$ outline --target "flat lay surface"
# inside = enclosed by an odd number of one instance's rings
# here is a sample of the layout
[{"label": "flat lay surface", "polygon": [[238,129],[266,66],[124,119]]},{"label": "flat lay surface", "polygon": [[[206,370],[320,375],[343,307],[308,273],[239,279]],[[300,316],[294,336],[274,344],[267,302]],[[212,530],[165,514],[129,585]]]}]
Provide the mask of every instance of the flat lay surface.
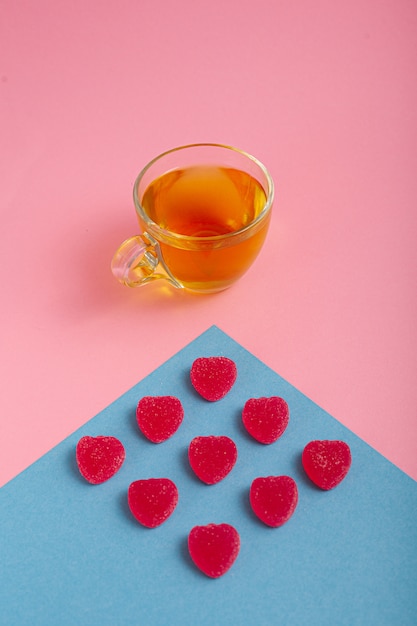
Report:
[{"label": "flat lay surface", "polygon": [[[0,593],[0,619],[5,624],[138,624],[242,624],[265,625],[281,622],[287,624],[389,625],[400,623],[405,626],[415,624],[416,523],[417,485],[414,481],[215,326],[210,328],[3,488],[0,493],[0,535],[3,539]],[[106,483],[91,484],[80,474],[76,461],[76,447],[81,438],[103,434],[118,438],[127,452],[123,465]],[[350,448],[353,463],[342,481],[331,490],[321,489],[307,476],[302,463],[303,451],[311,440],[339,441]],[[188,445],[197,436],[225,436],[235,442],[238,452],[236,463],[220,483],[207,485],[196,476],[188,460]],[[139,400],[152,395],[176,395],[184,407],[184,420],[172,437],[158,445],[148,440],[138,428],[135,412]],[[253,438],[243,426],[242,409],[249,398],[276,395],[288,403],[290,418],[284,433],[273,443],[265,445]],[[215,403],[203,399],[190,382],[190,369],[194,359],[214,353],[232,358],[239,372],[235,384],[226,396]],[[298,490],[298,501],[278,527],[270,527],[271,518],[265,521],[250,485],[270,476],[286,476]],[[156,527],[140,514],[140,503],[129,486],[148,479],[174,483],[179,494],[169,517]],[[213,552],[201,556],[201,532],[220,532],[241,543],[237,555],[234,544],[224,544],[215,570],[212,566]],[[222,562],[231,554],[234,561],[224,573]],[[219,569],[223,575],[213,580]]]},{"label": "flat lay surface", "polygon": [[[1,380],[0,393],[0,473],[2,521],[8,533],[7,558],[14,572],[7,582],[9,610],[20,610],[31,625],[48,611],[42,594],[53,578],[51,606],[60,606],[66,586],[91,573],[84,595],[74,594],[71,609],[79,616],[87,608],[111,615],[125,597],[115,580],[127,581],[124,593],[136,594],[136,572],[159,579],[166,596],[166,621],[181,600],[177,592],[195,588],[195,606],[207,592],[216,610],[243,610],[238,597],[258,599],[261,582],[265,583],[264,615],[267,621],[276,592],[267,576],[278,576],[273,556],[282,548],[287,580],[280,578],[290,623],[320,595],[325,616],[334,616],[334,606],[354,624],[363,609],[372,624],[391,624],[395,611],[403,610],[405,625],[412,611],[411,571],[415,572],[416,542],[410,515],[415,517],[417,369],[417,212],[417,86],[417,11],[414,1],[292,2],[120,0],[107,2],[3,0],[0,9],[0,180],[2,305],[0,309]],[[170,386],[170,359],[186,346],[212,346],[193,342],[214,325],[227,335],[208,334],[219,353],[243,349],[244,396],[259,389],[245,367],[268,367],[268,379],[282,383],[307,421],[305,407],[314,417],[308,429],[319,423],[352,442],[352,467],[344,481],[331,493],[318,493],[301,479],[305,500],[282,529],[265,529],[248,515],[243,495],[254,466],[269,472],[272,443],[252,466],[242,453],[223,486],[236,488],[229,521],[242,520],[240,555],[219,586],[193,569],[183,544],[196,510],[180,509],[183,481],[196,488],[180,459],[165,455],[169,447],[214,432],[187,431],[186,420],[167,444],[145,444],[134,432],[130,416],[133,387]],[[269,231],[260,255],[238,283],[214,295],[195,295],[160,282],[136,290],[121,286],[110,273],[111,258],[121,242],[139,232],[132,199],[133,183],[144,165],[165,150],[193,142],[217,142],[243,149],[263,161],[274,179],[276,192]],[[80,435],[127,435],[146,450],[145,469],[166,468],[178,479],[179,505],[154,542],[147,538],[140,570],[128,547],[146,535],[129,516],[121,493],[136,476],[128,460],[108,484],[91,486],[74,474],[73,451]],[[305,431],[294,429],[294,448],[287,448],[286,467],[302,478],[295,460]],[[324,518],[328,529],[321,554],[308,552]],[[17,593],[17,580],[38,603],[31,614]],[[98,588],[90,557],[109,574]],[[116,594],[115,604],[100,605],[97,599],[110,589]],[[284,548],[272,543],[275,530],[290,538]],[[62,579],[55,577],[55,557],[66,563]],[[82,525],[73,524],[83,502],[88,512]],[[335,544],[338,552],[328,571],[324,559]],[[219,402],[243,401],[242,388]],[[90,419],[111,431],[90,433]],[[295,591],[304,598],[290,617]],[[381,513],[382,497],[390,499],[387,519]],[[31,574],[41,566],[43,574],[33,588]],[[207,497],[198,512],[211,511],[212,499]],[[142,599],[146,609],[153,597],[146,587]],[[259,534],[259,544],[247,547],[251,533]],[[125,532],[131,537],[115,561]],[[351,584],[352,596],[341,598],[344,585]],[[103,540],[113,559],[108,571]],[[115,408],[124,416],[115,429]],[[229,604],[218,604],[228,589]],[[245,450],[250,443],[237,429]],[[254,568],[260,582],[251,587]],[[356,493],[347,508],[347,491]],[[299,562],[292,565],[296,545]]]}]

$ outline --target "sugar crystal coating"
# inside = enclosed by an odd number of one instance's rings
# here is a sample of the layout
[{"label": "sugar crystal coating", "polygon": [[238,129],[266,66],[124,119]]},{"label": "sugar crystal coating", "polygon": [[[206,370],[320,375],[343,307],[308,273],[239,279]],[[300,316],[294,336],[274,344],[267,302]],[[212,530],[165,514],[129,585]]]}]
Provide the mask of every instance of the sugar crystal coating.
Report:
[{"label": "sugar crystal coating", "polygon": [[276,441],[283,434],[289,423],[289,406],[283,398],[276,396],[271,397],[251,398],[245,403],[242,413],[242,420],[245,427],[251,436],[261,443],[266,444],[270,444]]},{"label": "sugar crystal coating", "polygon": [[154,528],[162,524],[170,517],[177,505],[178,501],[178,490],[174,482],[167,478],[151,478],[134,481],[128,488],[128,505],[135,519],[148,528]]},{"label": "sugar crystal coating", "polygon": [[194,563],[203,573],[212,578],[218,578],[224,575],[231,567],[235,561],[239,553],[240,547],[240,537],[238,531],[232,526],[226,523],[220,524],[212,524],[204,526],[195,526],[190,532],[188,538],[188,547],[190,555]]},{"label": "sugar crystal coating", "polygon": [[217,483],[225,478],[233,468],[237,459],[237,448],[233,440],[225,436],[200,436],[195,438],[190,442],[188,453],[190,465],[197,476],[205,483],[211,485]]},{"label": "sugar crystal coating", "polygon": [[288,521],[295,511],[298,501],[298,491],[296,483],[293,478],[286,476],[270,476],[268,477],[257,477],[252,483],[250,489],[250,503],[255,514],[267,525],[273,527],[277,527],[281,526]]},{"label": "sugar crystal coating", "polygon": [[345,442],[338,440],[315,440],[309,442],[305,447],[302,454],[302,463],[305,471],[310,480],[323,490],[329,490],[334,488],[344,479],[348,472],[352,463],[350,448]]},{"label": "sugar crystal coating", "polygon": [[117,438],[110,436],[99,436],[95,437],[89,436],[84,436],[78,442],[76,448],[76,459],[79,470],[81,474],[86,480],[92,484],[100,484],[108,480],[120,469],[125,459],[125,450],[123,445]]},{"label": "sugar crystal coating", "polygon": [[184,415],[184,410],[180,400],[173,396],[145,396],[139,400],[136,411],[136,415],[137,423],[141,431],[148,439],[154,443],[160,443],[171,437],[178,429],[182,422]]},{"label": "sugar crystal coating", "polygon": [[[230,524],[208,524],[192,528],[188,536],[188,549],[192,561],[207,577],[216,578],[223,576],[235,562],[240,550],[240,535]],[[255,515],[266,525],[275,528],[284,525],[293,515],[298,503],[297,483],[290,476],[267,476],[254,478],[249,490],[249,501]],[[135,519],[146,528],[156,528],[165,522],[173,513],[178,503],[178,490],[174,482],[167,478],[150,478],[131,482],[127,494],[128,506]],[[302,453],[302,464],[309,479],[323,490],[333,489],[343,480],[349,471],[352,462],[350,448],[345,442],[334,440],[317,440],[308,442]],[[237,460],[237,446],[228,436],[197,436],[189,443],[188,454],[190,466],[201,481],[212,486],[224,479],[233,469]],[[76,459],[81,475],[92,484],[104,483],[119,470],[125,459],[125,451],[121,442],[113,436],[81,437],[76,448]],[[273,443],[283,434],[289,424],[289,406],[283,398],[272,396],[247,399],[242,411],[242,421],[248,433],[263,445]],[[184,410],[179,399],[173,396],[145,396],[138,402],[136,410],[137,424],[144,436],[154,443],[163,442],[174,434],[182,423]],[[220,357],[200,357],[191,364],[190,377],[194,389],[206,400],[214,402],[224,397],[232,389],[237,377],[237,367],[230,358]]]},{"label": "sugar crystal coating", "polygon": [[205,399],[212,402],[222,399],[232,388],[237,378],[237,371],[236,364],[231,359],[221,356],[213,356],[211,357],[201,357],[196,359],[193,363],[190,372],[190,376],[191,382],[196,391]]}]

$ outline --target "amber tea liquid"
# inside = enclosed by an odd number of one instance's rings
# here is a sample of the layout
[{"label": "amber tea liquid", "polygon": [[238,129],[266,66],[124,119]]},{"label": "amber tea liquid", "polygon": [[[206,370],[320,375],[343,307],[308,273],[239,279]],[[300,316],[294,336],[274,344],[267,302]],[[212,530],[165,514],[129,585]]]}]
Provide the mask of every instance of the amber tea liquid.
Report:
[{"label": "amber tea liquid", "polygon": [[[215,291],[227,287],[246,271],[257,255],[265,238],[269,223],[269,215],[249,232],[242,232],[234,236],[221,239],[219,237],[240,231],[251,224],[259,216],[266,204],[266,194],[261,184],[248,173],[234,168],[211,166],[198,166],[169,171],[153,181],[144,192],[141,203],[146,213],[160,228],[184,237],[174,238],[160,244],[164,259],[174,276],[186,287],[206,292]],[[141,225],[146,231],[146,224]]]}]

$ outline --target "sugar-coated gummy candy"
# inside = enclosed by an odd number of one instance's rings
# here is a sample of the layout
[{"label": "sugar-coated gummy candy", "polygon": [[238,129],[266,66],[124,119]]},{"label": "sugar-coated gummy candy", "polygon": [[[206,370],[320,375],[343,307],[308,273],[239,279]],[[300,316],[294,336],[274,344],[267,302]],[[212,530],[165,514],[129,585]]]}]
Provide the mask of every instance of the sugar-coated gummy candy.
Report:
[{"label": "sugar-coated gummy candy", "polygon": [[111,478],[121,467],[125,459],[125,450],[123,444],[116,438],[112,436],[84,436],[78,442],[76,446],[76,461],[81,474],[90,484],[100,484]]},{"label": "sugar-coated gummy candy", "polygon": [[350,468],[352,460],[350,448],[345,442],[338,440],[315,440],[309,442],[305,447],[302,454],[302,463],[305,471],[310,480],[323,490],[330,490],[337,486],[346,476]]},{"label": "sugar-coated gummy candy", "polygon": [[151,478],[134,481],[130,484],[128,490],[128,505],[135,519],[148,528],[154,528],[161,525],[170,517],[177,505],[178,501],[178,490],[174,482],[167,478]]},{"label": "sugar-coated gummy candy", "polygon": [[237,447],[233,440],[226,436],[198,436],[193,439],[189,446],[188,453],[190,465],[197,476],[204,482],[209,485],[217,483],[226,477],[234,467],[237,459]]},{"label": "sugar-coated gummy candy", "polygon": [[250,489],[250,503],[254,512],[260,520],[270,527],[277,527],[281,526],[288,521],[295,511],[298,501],[298,491],[296,483],[293,478],[284,475],[280,476],[257,477],[252,483]]},{"label": "sugar-coated gummy candy", "polygon": [[160,443],[171,437],[178,429],[182,422],[184,415],[184,410],[181,402],[177,397],[171,396],[145,396],[139,400],[136,411],[136,417],[138,426],[141,431],[148,439],[154,443]]},{"label": "sugar-coated gummy candy", "polygon": [[276,396],[271,397],[251,398],[245,403],[242,413],[242,420],[245,427],[249,434],[255,439],[261,443],[266,444],[270,444],[276,441],[283,434],[287,427],[289,422],[289,408],[287,403],[283,398]]},{"label": "sugar-coated gummy candy", "polygon": [[240,547],[240,537],[238,531],[232,526],[226,523],[220,524],[214,524],[212,523],[205,526],[195,526],[190,532],[188,538],[188,547],[191,558],[196,566],[205,574],[209,577],[214,578],[218,578],[224,575],[231,567],[235,561],[239,553]]},{"label": "sugar-coated gummy candy", "polygon": [[221,356],[213,356],[211,357],[201,357],[196,359],[193,363],[190,372],[190,376],[191,382],[195,390],[205,399],[213,402],[221,399],[232,389],[237,377],[237,368],[235,363],[229,358]]}]

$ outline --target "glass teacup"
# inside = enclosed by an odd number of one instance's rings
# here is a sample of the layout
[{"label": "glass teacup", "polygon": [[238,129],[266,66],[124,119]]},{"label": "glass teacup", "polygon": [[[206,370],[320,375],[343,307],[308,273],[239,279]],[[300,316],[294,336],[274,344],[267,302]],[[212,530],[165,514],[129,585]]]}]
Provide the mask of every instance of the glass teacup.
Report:
[{"label": "glass teacup", "polygon": [[152,160],[139,174],[134,185],[133,196],[141,233],[122,243],[112,261],[112,272],[121,283],[131,287],[140,286],[162,278],[175,287],[201,293],[212,293],[226,289],[246,272],[260,252],[269,227],[274,194],[273,181],[265,166],[254,157],[235,148],[219,144],[206,143],[182,146],[165,152]]}]

